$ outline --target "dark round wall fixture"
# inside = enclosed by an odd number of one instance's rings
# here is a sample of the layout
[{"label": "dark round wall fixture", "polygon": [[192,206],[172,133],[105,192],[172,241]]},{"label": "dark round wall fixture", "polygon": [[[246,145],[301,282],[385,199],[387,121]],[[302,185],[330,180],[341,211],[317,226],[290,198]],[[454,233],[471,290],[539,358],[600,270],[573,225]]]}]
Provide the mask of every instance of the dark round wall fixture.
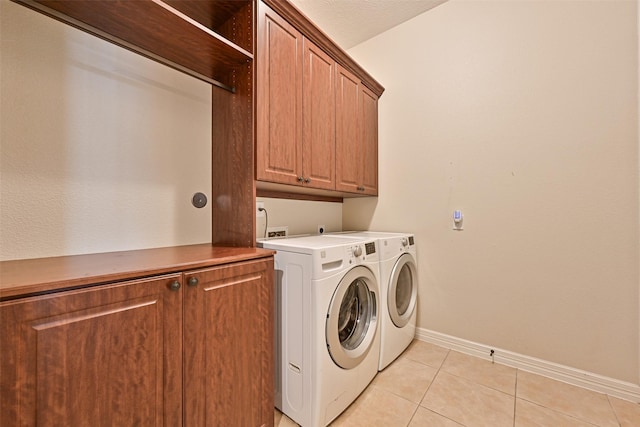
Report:
[{"label": "dark round wall fixture", "polygon": [[193,195],[192,200],[192,204],[197,208],[203,208],[207,203],[207,198],[205,194],[200,192],[198,192]]}]

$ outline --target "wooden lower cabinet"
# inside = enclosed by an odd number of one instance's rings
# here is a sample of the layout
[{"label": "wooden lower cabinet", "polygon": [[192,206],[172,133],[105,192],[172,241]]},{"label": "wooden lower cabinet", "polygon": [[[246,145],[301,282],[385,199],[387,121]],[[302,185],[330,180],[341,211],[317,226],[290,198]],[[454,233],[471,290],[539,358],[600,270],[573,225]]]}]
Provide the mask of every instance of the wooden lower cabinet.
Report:
[{"label": "wooden lower cabinet", "polygon": [[186,274],[187,288],[185,294],[184,332],[185,376],[185,426],[260,426],[273,425],[274,416],[273,353],[273,260],[243,263],[230,268],[220,267],[205,269]]},{"label": "wooden lower cabinet", "polygon": [[180,274],[146,280],[134,281],[7,302],[0,304],[1,391],[0,422],[3,426],[100,426],[131,425],[149,426],[180,425],[182,413],[182,291],[172,292],[169,287],[172,282],[180,281]]},{"label": "wooden lower cabinet", "polygon": [[0,426],[11,426],[273,426],[273,371],[272,354],[273,264],[272,257],[206,269],[7,301],[0,303]]}]

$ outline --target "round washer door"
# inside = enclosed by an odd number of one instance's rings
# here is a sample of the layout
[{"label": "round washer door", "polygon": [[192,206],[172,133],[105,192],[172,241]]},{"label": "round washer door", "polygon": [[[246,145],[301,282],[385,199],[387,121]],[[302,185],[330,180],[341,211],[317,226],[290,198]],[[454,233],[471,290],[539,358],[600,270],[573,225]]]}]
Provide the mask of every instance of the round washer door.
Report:
[{"label": "round washer door", "polygon": [[345,369],[351,369],[357,366],[364,360],[373,344],[377,326],[377,305],[378,297],[377,292],[378,286],[374,275],[367,267],[357,266],[347,272],[338,285],[331,300],[327,314],[326,327],[326,337],[327,347],[331,357],[336,364]]},{"label": "round washer door", "polygon": [[416,308],[418,284],[416,263],[414,257],[408,253],[404,253],[397,261],[393,268],[388,290],[388,311],[391,319],[397,328],[402,328],[407,324]]}]

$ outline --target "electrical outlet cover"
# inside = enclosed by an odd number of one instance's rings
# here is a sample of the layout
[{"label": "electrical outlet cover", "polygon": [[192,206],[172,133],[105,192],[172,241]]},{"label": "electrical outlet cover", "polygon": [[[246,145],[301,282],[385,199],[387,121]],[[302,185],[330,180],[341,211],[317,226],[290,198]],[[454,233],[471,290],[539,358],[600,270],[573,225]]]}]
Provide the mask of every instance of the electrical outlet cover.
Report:
[{"label": "electrical outlet cover", "polygon": [[288,226],[277,226],[275,227],[268,227],[267,230],[267,237],[270,238],[280,237],[284,237],[288,236]]}]

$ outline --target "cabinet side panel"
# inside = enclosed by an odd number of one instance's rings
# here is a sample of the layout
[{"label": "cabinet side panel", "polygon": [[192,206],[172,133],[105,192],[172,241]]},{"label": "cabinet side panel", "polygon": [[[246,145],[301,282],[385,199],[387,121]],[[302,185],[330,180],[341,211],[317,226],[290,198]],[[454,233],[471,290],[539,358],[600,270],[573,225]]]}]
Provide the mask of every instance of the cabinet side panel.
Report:
[{"label": "cabinet side panel", "polygon": [[260,317],[259,326],[261,339],[260,346],[261,374],[261,416],[260,425],[267,427],[273,427],[273,420],[275,380],[275,363],[274,356],[275,334],[275,279],[274,258],[272,257],[267,260],[263,261],[260,268],[264,268],[263,279],[259,291],[259,311]]},{"label": "cabinet side panel", "polygon": [[212,88],[212,170],[212,244],[216,246],[255,247],[255,192],[253,164],[254,160],[253,93],[253,64],[248,64],[233,71],[236,94],[217,88]]}]

